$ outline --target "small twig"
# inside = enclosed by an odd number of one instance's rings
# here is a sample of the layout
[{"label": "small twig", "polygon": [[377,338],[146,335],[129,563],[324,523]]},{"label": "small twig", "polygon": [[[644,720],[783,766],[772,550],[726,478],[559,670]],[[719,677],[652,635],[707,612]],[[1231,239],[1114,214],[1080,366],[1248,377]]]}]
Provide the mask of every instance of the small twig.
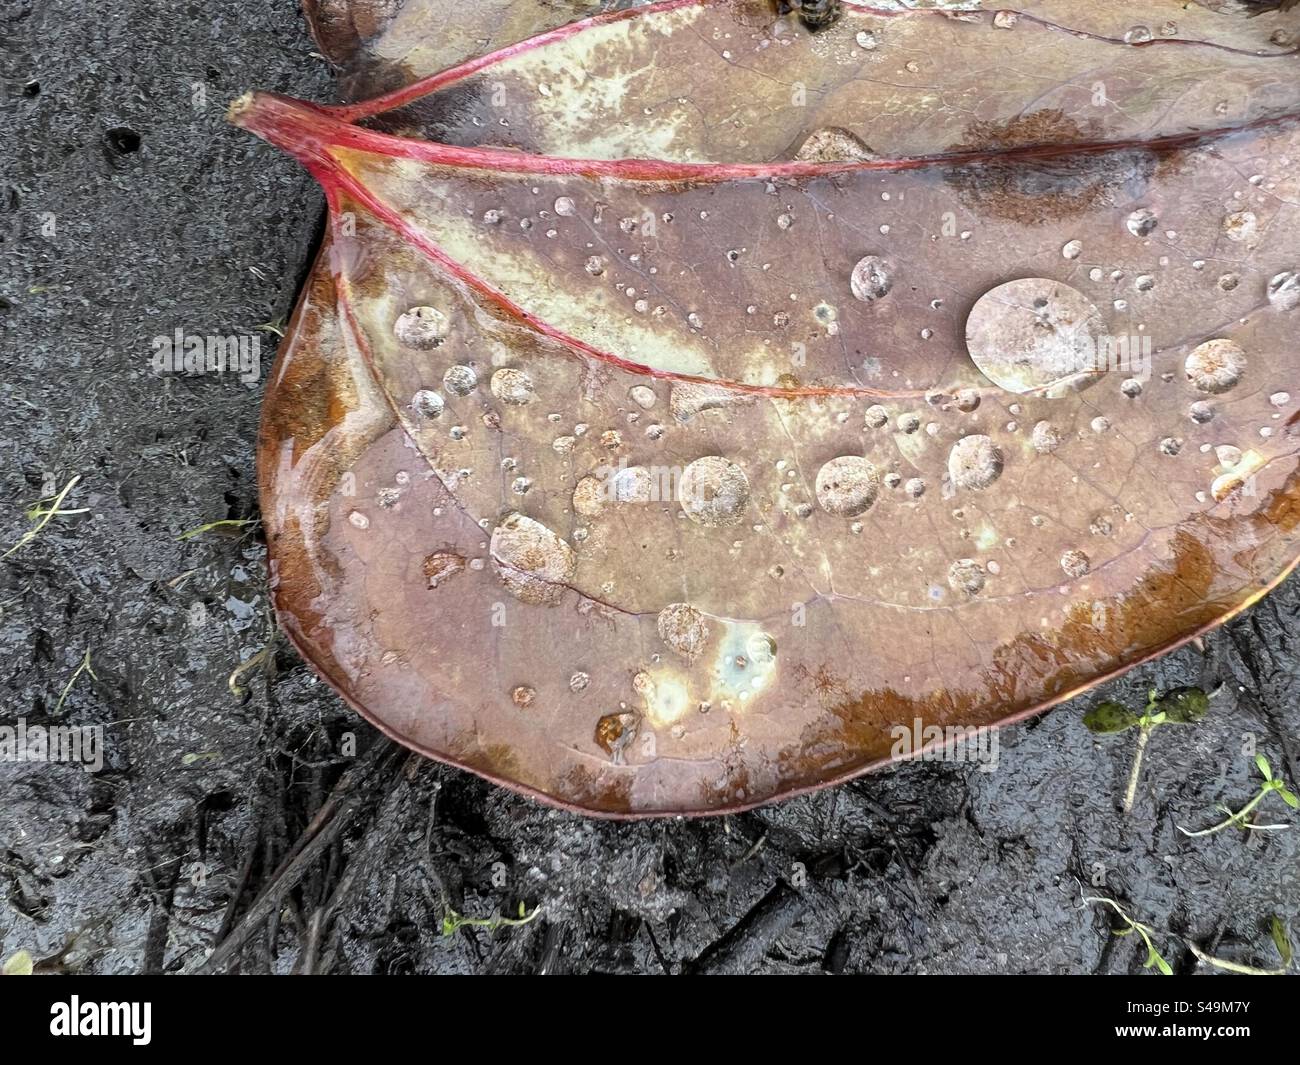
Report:
[{"label": "small twig", "polygon": [[81,663],[69,679],[62,690],[53,712],[55,715],[59,714],[69,693],[75,682],[82,672],[88,672],[92,679],[98,682],[98,678],[91,665],[90,652],[88,648]]},{"label": "small twig", "polygon": [[1215,957],[1202,950],[1192,941],[1186,940],[1189,949],[1198,960],[1215,968],[1244,975],[1261,975],[1265,976],[1280,975],[1285,975],[1290,966],[1284,965],[1278,969],[1266,970]]},{"label": "small twig", "polygon": [[359,786],[396,748],[388,739],[379,739],[366,753],[363,759],[343,774],[327,801],[313,818],[256,900],[228,935],[218,944],[199,971],[205,973],[215,972],[228,963],[278,910],[283,899],[303,878],[315,862],[344,830],[366,798],[359,790]]},{"label": "small twig", "polygon": [[1128,815],[1133,809],[1145,751],[1151,736],[1152,729],[1148,726],[1143,726],[1139,731],[1122,808],[1123,814]]}]

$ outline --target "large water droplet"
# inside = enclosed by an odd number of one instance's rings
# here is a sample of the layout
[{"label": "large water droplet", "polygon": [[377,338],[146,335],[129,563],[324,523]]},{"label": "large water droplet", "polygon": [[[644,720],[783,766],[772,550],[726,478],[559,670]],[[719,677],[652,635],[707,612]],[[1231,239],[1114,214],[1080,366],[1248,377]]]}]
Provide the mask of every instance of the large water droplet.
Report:
[{"label": "large water droplet", "polygon": [[674,603],[664,608],[658,615],[657,626],[661,639],[678,654],[692,661],[702,652],[709,638],[710,630],[704,615],[697,609],[685,603]]},{"label": "large water droplet", "polygon": [[948,472],[953,484],[960,489],[977,490],[987,488],[1000,476],[1003,468],[1003,456],[987,435],[973,434],[960,439],[952,448],[948,458]]},{"label": "large water droplet", "polygon": [[440,345],[447,335],[448,321],[446,316],[436,308],[429,306],[417,306],[409,309],[399,316],[394,325],[394,334],[399,343],[412,350],[429,350]]},{"label": "large water droplet", "polygon": [[508,591],[523,602],[538,605],[553,605],[559,602],[568,583],[572,581],[576,568],[576,558],[570,545],[545,525],[517,512],[512,512],[494,529],[490,543],[490,553],[498,576]]},{"label": "large water droplet", "polygon": [[444,375],[444,386],[450,393],[460,396],[467,396],[473,391],[477,384],[477,374],[473,368],[464,364],[450,366]]},{"label": "large water droplet", "polygon": [[742,520],[751,493],[748,479],[740,466],[720,456],[712,455],[696,459],[683,470],[679,484],[680,504],[689,518],[699,524],[710,527],[733,525]]},{"label": "large water droplet", "polygon": [[490,381],[490,389],[494,396],[506,404],[521,405],[527,403],[533,397],[533,386],[529,375],[524,371],[512,368],[502,368],[495,372]]},{"label": "large water droplet", "polygon": [[818,163],[859,162],[874,158],[875,154],[868,144],[851,132],[839,127],[825,127],[813,131],[800,146],[794,157],[796,161]]},{"label": "large water droplet", "polygon": [[1228,391],[1238,383],[1245,369],[1246,353],[1236,344],[1225,339],[1213,339],[1198,346],[1186,357],[1185,368],[1187,378],[1198,391],[1210,393],[1220,393]]},{"label": "large water droplet", "polygon": [[1043,278],[1025,278],[995,287],[977,301],[966,322],[966,343],[973,362],[985,376],[999,386],[1015,393],[1036,392],[1053,398],[1097,382],[1099,375],[1098,340],[1106,331],[1100,312],[1081,292],[1059,282]]},{"label": "large water droplet", "polygon": [[843,517],[853,517],[865,512],[874,502],[879,491],[880,481],[879,473],[873,464],[861,456],[849,455],[833,458],[821,467],[816,479],[815,490],[819,504],[829,513]]}]

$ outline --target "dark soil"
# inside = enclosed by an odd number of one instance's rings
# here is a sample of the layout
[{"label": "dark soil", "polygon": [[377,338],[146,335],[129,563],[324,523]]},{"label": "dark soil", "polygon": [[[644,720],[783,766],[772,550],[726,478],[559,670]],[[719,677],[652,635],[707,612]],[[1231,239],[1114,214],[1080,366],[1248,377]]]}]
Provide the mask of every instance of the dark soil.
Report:
[{"label": "dark soil", "polygon": [[[256,517],[255,430],[275,337],[254,327],[288,316],[321,226],[322,198],[296,163],[224,124],[226,103],[251,85],[319,100],[332,96],[331,71],[314,55],[294,0],[195,4],[19,0],[1,12],[0,321],[7,423],[0,441],[0,543],[13,544],[29,526],[23,507],[79,475],[65,506],[89,513],[59,518],[0,566],[0,723],[103,725],[108,763],[98,775],[65,764],[0,763],[0,957],[28,947],[42,969],[109,973],[196,970],[383,972],[615,971],[1138,972],[1145,954],[1083,895],[1110,894],[1155,928],[1176,971],[1202,971],[1181,936],[1248,964],[1276,964],[1266,925],[1276,913],[1300,939],[1300,832],[1230,832],[1191,841],[1175,825],[1204,825],[1254,794],[1257,777],[1242,749],[1249,736],[1293,780],[1300,776],[1300,581],[1293,580],[1227,627],[1108,688],[1104,694],[1139,704],[1150,686],[1223,684],[1206,722],[1156,733],[1132,817],[1118,813],[1132,739],[1093,739],[1079,719],[1100,692],[1003,733],[996,772],[956,763],[913,763],[817,795],[728,818],[615,824],[558,813],[383,742],[275,638],[257,529],[177,537],[212,520]],[[160,377],[152,370],[152,337],[185,333],[262,337],[262,376],[248,385],[232,374]],[[522,929],[443,931],[445,915],[515,914],[521,901],[542,915]],[[233,669],[272,647],[246,674],[243,702],[227,686]],[[93,668],[59,698],[88,650]],[[1271,797],[1264,820],[1287,821],[1289,812]]]}]

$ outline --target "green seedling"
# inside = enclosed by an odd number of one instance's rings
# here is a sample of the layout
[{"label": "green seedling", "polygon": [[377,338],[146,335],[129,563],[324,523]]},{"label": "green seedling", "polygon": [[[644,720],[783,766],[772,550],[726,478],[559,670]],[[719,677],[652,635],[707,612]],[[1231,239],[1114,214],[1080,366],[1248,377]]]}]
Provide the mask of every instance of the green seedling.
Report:
[{"label": "green seedling", "polygon": [[[1203,963],[1222,970],[1247,975],[1283,975],[1290,969],[1293,959],[1293,950],[1284,925],[1277,916],[1271,916],[1269,924],[1271,937],[1281,959],[1281,966],[1273,969],[1262,969],[1210,955],[1191,940],[1181,937],[1195,957]],[[1136,932],[1141,938],[1147,949],[1147,957],[1143,967],[1149,969],[1154,968],[1164,975],[1173,975],[1172,967],[1156,948],[1152,937],[1161,934],[1151,927],[1138,921],[1127,913],[1115,900],[1108,897],[1086,897],[1082,900],[1087,904],[1100,903],[1111,907],[1124,923],[1125,927],[1111,931],[1115,936],[1126,936]]]},{"label": "green seedling", "polygon": [[258,519],[220,519],[186,531],[180,534],[177,539],[183,541],[211,532],[218,531],[223,533],[250,526],[254,526],[258,523]]},{"label": "green seedling", "polygon": [[1198,959],[1211,966],[1222,970],[1239,974],[1268,976],[1285,975],[1290,970],[1293,959],[1293,950],[1283,923],[1276,915],[1270,918],[1270,933],[1281,960],[1281,966],[1271,969],[1263,969],[1211,956],[1204,952],[1195,944],[1188,941],[1189,948]]},{"label": "green seedling", "polygon": [[1235,812],[1223,805],[1218,808],[1228,815],[1224,820],[1208,828],[1197,831],[1190,831],[1178,825],[1180,831],[1190,837],[1200,837],[1212,835],[1233,826],[1248,830],[1283,830],[1287,825],[1256,825],[1246,820],[1252,812],[1269,794],[1276,792],[1283,802],[1292,809],[1300,808],[1300,799],[1287,787],[1284,779],[1273,775],[1268,760],[1261,754],[1255,754],[1254,762],[1263,778],[1256,795],[1239,810]]},{"label": "green seedling", "polygon": [[266,668],[271,661],[276,649],[276,639],[273,633],[271,642],[236,667],[227,678],[227,686],[232,696],[241,702],[248,697],[249,691],[243,680],[257,668]]},{"label": "green seedling", "polygon": [[519,905],[517,918],[508,918],[498,914],[485,918],[473,918],[464,916],[453,910],[448,911],[442,922],[442,934],[448,937],[464,927],[483,928],[491,932],[503,927],[514,927],[529,924],[542,912],[541,906],[526,914],[526,908],[522,900]]},{"label": "green seedling", "polygon": [[91,665],[89,648],[87,650],[81,663],[69,679],[62,690],[53,712],[56,714],[60,713],[68,695],[78,677],[84,672],[89,673],[90,677],[98,683],[98,678]]},{"label": "green seedling", "polygon": [[21,538],[0,556],[0,560],[6,559],[24,547],[37,537],[53,518],[87,513],[89,508],[63,509],[62,503],[79,481],[81,476],[76,475],[54,496],[41,499],[27,509],[26,514],[32,525]]},{"label": "green seedling", "polygon": [[1155,968],[1164,975],[1169,976],[1174,975],[1171,966],[1155,947],[1152,936],[1157,934],[1155,930],[1129,916],[1115,900],[1107,897],[1085,897],[1084,902],[1088,904],[1099,903],[1109,905],[1127,926],[1111,932],[1117,936],[1126,936],[1136,932],[1141,938],[1148,951],[1147,958],[1143,965],[1145,969]]},{"label": "green seedling", "polygon": [[32,956],[27,950],[20,950],[6,960],[0,968],[0,975],[32,975],[34,970],[34,964]]},{"label": "green seedling", "polygon": [[1134,756],[1122,807],[1125,814],[1130,813],[1133,806],[1145,751],[1154,730],[1165,723],[1192,724],[1201,720],[1209,709],[1209,698],[1203,690],[1193,687],[1178,687],[1161,694],[1155,689],[1150,690],[1145,709],[1140,715],[1115,701],[1104,701],[1084,714],[1083,724],[1095,734],[1117,734],[1137,727],[1138,735]]},{"label": "green seedling", "polygon": [[278,338],[284,339],[286,332],[286,325],[285,318],[282,316],[273,320],[259,324],[254,327],[256,330],[272,334]]}]

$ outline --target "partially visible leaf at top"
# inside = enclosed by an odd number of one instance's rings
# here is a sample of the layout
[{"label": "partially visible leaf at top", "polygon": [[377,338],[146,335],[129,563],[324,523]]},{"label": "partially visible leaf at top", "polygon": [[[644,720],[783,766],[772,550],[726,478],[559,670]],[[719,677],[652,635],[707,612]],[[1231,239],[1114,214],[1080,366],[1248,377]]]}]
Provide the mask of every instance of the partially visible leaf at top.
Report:
[{"label": "partially visible leaf at top", "polygon": [[[328,241],[296,314],[266,405],[259,465],[278,612],[298,648],[369,718],[416,749],[557,803],[615,816],[732,810],[850,777],[925,744],[926,728],[1013,721],[1183,641],[1257,599],[1297,558],[1296,325],[1300,234],[1300,86],[1293,14],[1243,18],[1173,2],[1104,2],[1035,3],[1018,13],[881,13],[854,6],[816,35],[763,0],[675,0],[559,26],[537,11],[539,36],[430,74],[426,25],[465,6],[409,0],[372,25],[336,35],[354,82],[383,68],[380,99],[328,109],[262,94],[238,102],[233,120],[297,155],[321,182],[331,208]],[[475,49],[495,33],[470,19]]]},{"label": "partially visible leaf at top", "polygon": [[1154,711],[1164,713],[1166,721],[1177,723],[1195,723],[1205,716],[1209,708],[1209,700],[1207,695],[1202,689],[1194,687],[1178,687],[1165,693],[1155,702]]}]

